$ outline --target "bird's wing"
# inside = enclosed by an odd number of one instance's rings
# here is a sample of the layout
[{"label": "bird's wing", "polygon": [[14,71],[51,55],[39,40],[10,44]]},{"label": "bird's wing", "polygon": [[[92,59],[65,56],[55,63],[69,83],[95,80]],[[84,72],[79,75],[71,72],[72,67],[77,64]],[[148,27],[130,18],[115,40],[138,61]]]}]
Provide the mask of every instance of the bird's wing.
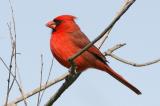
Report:
[{"label": "bird's wing", "polygon": [[[72,35],[70,36],[72,40],[74,43],[75,44],[80,48],[82,49],[83,48],[88,44],[90,43],[90,41],[86,35],[82,32],[80,30],[73,32],[68,32]],[[93,45],[93,46],[90,47],[87,51],[89,52],[96,57],[101,61],[106,64],[107,61],[105,57],[100,51],[98,48]]]}]

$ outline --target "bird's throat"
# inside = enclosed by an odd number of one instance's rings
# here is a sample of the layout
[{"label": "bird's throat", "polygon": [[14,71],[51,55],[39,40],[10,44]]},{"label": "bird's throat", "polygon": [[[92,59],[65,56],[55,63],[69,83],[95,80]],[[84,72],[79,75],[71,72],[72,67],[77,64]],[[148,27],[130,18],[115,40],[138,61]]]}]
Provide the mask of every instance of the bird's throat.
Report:
[{"label": "bird's throat", "polygon": [[56,31],[55,29],[52,29],[52,33]]}]

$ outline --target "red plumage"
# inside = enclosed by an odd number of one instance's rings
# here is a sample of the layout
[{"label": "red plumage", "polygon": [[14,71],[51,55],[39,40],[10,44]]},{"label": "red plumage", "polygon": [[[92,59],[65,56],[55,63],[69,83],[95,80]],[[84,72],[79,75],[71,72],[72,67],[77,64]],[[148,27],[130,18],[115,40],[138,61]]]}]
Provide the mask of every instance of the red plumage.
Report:
[{"label": "red plumage", "polygon": [[[52,33],[50,41],[50,45],[51,51],[54,57],[64,66],[68,68],[72,67],[70,66],[72,65],[68,62],[68,58],[72,56],[83,48],[89,43],[91,42],[89,40],[74,21],[75,17],[70,15],[61,15],[63,16],[59,16],[53,20],[48,22],[47,25],[48,27],[52,29]],[[110,68],[106,62],[106,58],[105,57],[100,51],[100,50],[93,45],[94,46],[92,46],[82,54],[74,60],[77,66],[77,71],[81,72],[89,68],[95,68],[103,71],[106,72],[116,79],[129,88],[137,94],[141,94],[141,93],[137,88],[132,85],[120,75]]]}]

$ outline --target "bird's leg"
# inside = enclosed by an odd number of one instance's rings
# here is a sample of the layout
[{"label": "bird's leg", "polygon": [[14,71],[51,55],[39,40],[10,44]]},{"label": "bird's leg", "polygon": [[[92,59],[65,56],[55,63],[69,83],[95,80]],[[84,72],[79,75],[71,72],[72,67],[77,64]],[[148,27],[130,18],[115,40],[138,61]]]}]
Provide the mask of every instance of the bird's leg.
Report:
[{"label": "bird's leg", "polygon": [[77,67],[76,63],[74,61],[70,61],[71,65],[71,67],[69,71],[71,75],[73,75],[77,74],[77,70],[76,72]]},{"label": "bird's leg", "polygon": [[76,62],[71,62],[72,65],[71,66],[69,70],[69,74],[70,73],[66,78],[66,80],[69,80],[73,78],[78,72],[76,71],[77,67],[75,63]]}]

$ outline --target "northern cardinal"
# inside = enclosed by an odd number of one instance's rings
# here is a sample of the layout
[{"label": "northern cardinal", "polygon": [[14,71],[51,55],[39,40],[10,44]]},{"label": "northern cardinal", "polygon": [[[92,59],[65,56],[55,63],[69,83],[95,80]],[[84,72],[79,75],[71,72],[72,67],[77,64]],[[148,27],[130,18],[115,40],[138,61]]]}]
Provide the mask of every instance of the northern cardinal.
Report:
[{"label": "northern cardinal", "polygon": [[[90,41],[85,34],[81,31],[79,27],[76,23],[75,21],[76,17],[71,15],[61,15],[50,21],[46,24],[46,26],[52,29],[51,37],[50,42],[50,48],[53,55],[58,61],[59,63],[68,68],[72,67],[71,66],[70,62],[68,62],[68,59],[87,45]],[[120,75],[117,73],[111,68],[109,66],[106,62],[107,62],[106,58],[105,57],[100,51],[100,50],[93,45],[94,46],[92,46],[82,54],[74,60],[77,66],[77,70],[75,71],[82,72],[89,68],[93,68],[101,70],[109,74],[116,79],[129,88],[137,94],[141,94],[141,93],[137,88],[132,85]]]}]

